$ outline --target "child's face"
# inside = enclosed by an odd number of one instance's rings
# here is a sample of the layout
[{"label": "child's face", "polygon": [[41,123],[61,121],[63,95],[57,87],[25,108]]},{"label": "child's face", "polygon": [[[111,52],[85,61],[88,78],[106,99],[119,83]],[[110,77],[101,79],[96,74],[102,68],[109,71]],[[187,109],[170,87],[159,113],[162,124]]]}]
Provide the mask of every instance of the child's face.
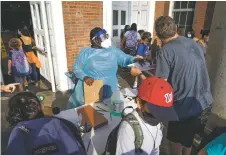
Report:
[{"label": "child's face", "polygon": [[145,39],[144,38],[143,43],[147,45],[150,44],[151,40],[149,39]]},{"label": "child's face", "polygon": [[144,101],[138,97],[136,99],[136,103],[138,107],[138,108],[140,111],[149,113],[149,110],[145,102],[146,101]]}]

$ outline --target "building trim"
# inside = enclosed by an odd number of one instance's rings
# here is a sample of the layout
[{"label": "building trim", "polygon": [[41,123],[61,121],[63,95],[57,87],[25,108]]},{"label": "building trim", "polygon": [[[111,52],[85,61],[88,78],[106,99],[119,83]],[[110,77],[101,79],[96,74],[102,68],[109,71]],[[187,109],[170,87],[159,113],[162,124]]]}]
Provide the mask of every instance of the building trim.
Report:
[{"label": "building trim", "polygon": [[169,10],[169,15],[172,19],[173,18],[173,14],[174,4],[175,1],[170,1]]},{"label": "building trim", "polygon": [[156,2],[151,0],[149,0],[149,7],[148,5],[149,11],[149,15],[150,15],[148,19],[148,30],[153,36],[154,30],[155,16],[155,6]]},{"label": "building trim", "polygon": [[196,9],[187,8],[189,9],[174,9],[171,11],[176,12],[189,11],[194,11]]},{"label": "building trim", "polygon": [[106,29],[106,30],[111,37],[113,36],[112,31],[112,17],[113,19],[112,14],[112,1],[108,1],[104,0],[103,3],[103,28]]},{"label": "building trim", "polygon": [[69,89],[69,82],[65,74],[67,72],[68,72],[67,62],[66,47],[65,39],[64,26],[63,14],[62,7],[62,2],[60,1],[51,1],[52,23],[53,27],[54,37],[55,55],[57,62],[56,61],[57,67],[57,73],[55,73],[55,77],[57,75],[59,80],[57,84],[57,89],[61,91],[65,91]]}]

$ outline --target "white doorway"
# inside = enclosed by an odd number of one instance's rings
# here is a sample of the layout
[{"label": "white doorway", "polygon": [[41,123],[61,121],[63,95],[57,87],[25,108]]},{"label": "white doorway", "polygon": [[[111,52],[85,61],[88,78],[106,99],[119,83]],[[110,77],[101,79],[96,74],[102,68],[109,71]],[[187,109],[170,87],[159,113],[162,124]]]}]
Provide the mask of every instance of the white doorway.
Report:
[{"label": "white doorway", "polygon": [[148,31],[148,24],[149,16],[148,18],[149,12],[149,1],[132,1],[132,18],[131,23],[136,23],[137,25],[137,29],[139,30],[143,30]]},{"label": "white doorway", "polygon": [[52,62],[53,62],[52,58],[53,54],[51,48],[51,46],[49,38],[49,28],[50,18],[47,18],[47,12],[49,12],[48,2],[42,1],[30,1],[30,6],[32,18],[34,33],[35,42],[37,47],[41,49],[43,49],[43,53],[37,53],[38,55],[38,57],[41,63],[41,67],[40,72],[43,77],[51,83],[52,91],[54,92],[57,90],[56,89],[53,66]]},{"label": "white doorway", "polygon": [[112,26],[112,38],[114,46],[119,47],[120,47],[120,37],[121,33],[126,25],[130,25],[129,20],[129,3],[131,2],[125,1],[113,1],[112,4],[112,21],[113,19]]}]

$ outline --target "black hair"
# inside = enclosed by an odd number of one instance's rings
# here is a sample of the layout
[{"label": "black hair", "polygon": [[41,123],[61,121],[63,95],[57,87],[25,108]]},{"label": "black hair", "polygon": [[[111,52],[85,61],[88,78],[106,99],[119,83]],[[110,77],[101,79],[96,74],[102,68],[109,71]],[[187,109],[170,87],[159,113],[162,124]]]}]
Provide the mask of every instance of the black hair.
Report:
[{"label": "black hair", "polygon": [[27,27],[25,27],[21,29],[21,33],[25,36],[26,36],[30,37],[30,33]]},{"label": "black hair", "polygon": [[203,36],[208,36],[210,31],[211,30],[203,29],[200,31],[200,33],[202,36],[203,39],[205,37]]},{"label": "black hair", "polygon": [[141,36],[141,39],[143,40],[147,39],[150,40],[151,38],[151,33],[149,32],[143,32]]},{"label": "black hair", "polygon": [[125,25],[124,30],[124,32],[126,32],[130,30],[131,29],[129,25]]},{"label": "black hair", "polygon": [[96,37],[95,36],[98,32],[102,30],[100,27],[96,27],[90,31],[90,35],[91,47],[94,48],[100,48],[100,44],[99,46],[96,42],[92,40],[94,38],[92,37]]},{"label": "black hair", "polygon": [[185,34],[185,27],[178,27],[177,33],[181,36],[185,36],[186,32]]},{"label": "black hair", "polygon": [[163,16],[159,17],[157,20],[156,18],[155,25],[155,29],[157,36],[161,39],[167,39],[173,37],[177,32],[177,24],[176,26],[175,22],[171,17],[167,16]]},{"label": "black hair", "polygon": [[94,36],[95,38],[95,36],[98,32],[102,30],[100,27],[97,27],[93,28],[90,32],[90,39],[91,41]]},{"label": "black hair", "polygon": [[138,32],[140,35],[141,37],[142,33],[146,32],[143,30],[138,30]]},{"label": "black hair", "polygon": [[36,95],[30,92],[21,92],[11,97],[8,102],[8,107],[9,109],[7,119],[10,125],[15,125],[19,123],[19,122],[31,120],[32,119],[44,117],[44,114],[43,114],[40,101]]},{"label": "black hair", "polygon": [[186,36],[187,37],[188,37],[188,33],[192,35],[191,36],[192,40],[195,36],[195,31],[193,29],[189,29],[188,31],[187,29]]},{"label": "black hair", "polygon": [[137,25],[138,24],[134,23],[131,25],[131,29],[129,30],[137,31]]}]

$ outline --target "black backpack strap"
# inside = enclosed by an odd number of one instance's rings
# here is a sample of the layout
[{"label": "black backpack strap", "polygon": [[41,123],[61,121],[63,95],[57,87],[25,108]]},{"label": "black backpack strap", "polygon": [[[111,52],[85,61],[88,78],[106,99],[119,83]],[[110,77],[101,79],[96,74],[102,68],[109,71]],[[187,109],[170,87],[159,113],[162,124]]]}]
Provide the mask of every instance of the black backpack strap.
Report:
[{"label": "black backpack strap", "polygon": [[135,136],[135,140],[134,142],[135,146],[135,150],[137,154],[141,153],[142,151],[141,147],[143,143],[144,135],[143,137],[143,132],[138,120],[137,119],[132,113],[130,113],[128,114],[122,118],[122,120],[128,122],[132,128],[134,132]]},{"label": "black backpack strap", "polygon": [[22,43],[22,47],[24,47],[24,45],[25,45],[23,40],[20,38],[22,37],[19,38]]}]

